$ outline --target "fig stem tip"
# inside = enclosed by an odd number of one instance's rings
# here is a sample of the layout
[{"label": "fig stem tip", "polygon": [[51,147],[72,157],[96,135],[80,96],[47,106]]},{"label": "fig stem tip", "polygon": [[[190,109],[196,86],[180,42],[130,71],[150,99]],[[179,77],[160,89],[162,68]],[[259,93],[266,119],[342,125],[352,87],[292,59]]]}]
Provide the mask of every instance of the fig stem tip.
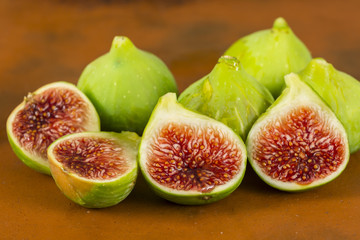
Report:
[{"label": "fig stem tip", "polygon": [[289,27],[285,19],[281,17],[278,17],[274,22],[273,28],[276,29],[282,29],[287,28]]},{"label": "fig stem tip", "polygon": [[240,62],[236,57],[231,56],[227,55],[224,55],[219,58],[218,63],[223,63],[231,67],[236,69],[237,70],[238,70]]},{"label": "fig stem tip", "polygon": [[134,46],[130,39],[128,37],[124,36],[115,36],[112,43],[111,50],[109,51],[113,51],[119,49],[126,49],[130,48]]}]

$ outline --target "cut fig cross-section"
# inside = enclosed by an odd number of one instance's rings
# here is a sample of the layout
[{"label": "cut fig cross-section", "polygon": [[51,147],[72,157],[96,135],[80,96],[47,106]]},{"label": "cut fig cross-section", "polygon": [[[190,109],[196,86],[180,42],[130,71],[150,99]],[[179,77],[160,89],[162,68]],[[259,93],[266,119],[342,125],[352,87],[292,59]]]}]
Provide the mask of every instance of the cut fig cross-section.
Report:
[{"label": "cut fig cross-section", "polygon": [[338,176],[345,168],[349,160],[349,147],[347,135],[343,126],[330,109],[321,99],[306,83],[302,82],[297,74],[292,73],[285,77],[286,87],[280,96],[275,102],[255,123],[249,133],[247,140],[247,147],[249,160],[254,170],[267,184],[281,190],[290,191],[298,191],[313,188],[329,182]]},{"label": "cut fig cross-section", "polygon": [[177,102],[175,94],[169,93],[161,97],[152,114],[150,120],[145,129],[139,150],[139,164],[145,178],[156,193],[160,196],[175,203],[192,205],[203,204],[217,201],[227,196],[238,187],[245,173],[246,161],[246,148],[240,137],[224,124],[204,115],[190,111]]},{"label": "cut fig cross-section", "polygon": [[48,147],[52,142],[61,137],[68,134],[85,131],[100,131],[100,123],[98,115],[93,105],[83,93],[73,84],[64,82],[55,82],[46,85],[25,97],[24,101],[14,109],[8,118],[7,123],[7,132],[9,141],[16,155],[28,166],[42,173],[50,174],[50,171],[46,152]]},{"label": "cut fig cross-section", "polygon": [[52,175],[57,185],[66,196],[77,204],[90,208],[100,208],[112,206],[120,202],[128,196],[134,187],[137,175],[137,158],[138,146],[140,139],[136,133],[128,132],[117,133],[105,132],[83,132],[68,135],[58,139],[48,148],[48,156]]}]

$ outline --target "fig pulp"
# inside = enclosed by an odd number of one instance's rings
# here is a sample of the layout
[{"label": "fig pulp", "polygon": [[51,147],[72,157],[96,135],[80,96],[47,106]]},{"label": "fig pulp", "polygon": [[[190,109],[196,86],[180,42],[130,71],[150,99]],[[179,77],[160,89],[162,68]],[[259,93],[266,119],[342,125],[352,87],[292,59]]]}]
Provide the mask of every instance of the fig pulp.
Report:
[{"label": "fig pulp", "polygon": [[228,56],[221,56],[211,73],[189,86],[179,97],[179,103],[191,110],[196,111],[222,122],[231,128],[245,140],[247,134],[255,120],[274,102],[273,98],[270,92],[253,77],[246,73],[239,61],[236,58]]},{"label": "fig pulp", "polygon": [[274,21],[273,28],[256,32],[242,38],[235,42],[225,53],[226,55],[230,55],[238,58],[248,73],[253,76],[269,90],[276,99],[279,96],[284,86],[284,76],[289,73],[293,72],[297,72],[305,68],[311,59],[311,55],[309,51],[306,47],[293,32],[286,22],[283,18],[278,18]]},{"label": "fig pulp", "polygon": [[323,99],[329,106],[336,115],[346,129],[349,141],[350,151],[352,153],[360,149],[360,109],[359,105],[360,101],[360,82],[346,73],[336,70],[331,64],[320,58],[317,58],[312,60],[306,68],[299,73],[300,78],[314,89]]},{"label": "fig pulp", "polygon": [[16,155],[28,166],[42,173],[50,174],[49,164],[46,151],[49,145],[55,140],[62,136],[72,133],[84,131],[100,131],[100,125],[99,118],[94,107],[85,95],[72,84],[64,82],[56,82],[46,85],[25,97],[24,101],[14,109],[8,118],[7,123],[7,132],[9,141]]},{"label": "fig pulp", "polygon": [[100,208],[112,206],[118,203],[127,197],[134,187],[137,175],[137,165],[136,160],[137,156],[138,144],[140,139],[136,133],[126,132],[119,133],[103,132],[83,132],[68,135],[58,139],[48,148],[48,154],[50,165],[52,175],[57,185],[66,196],[76,203],[89,208]]},{"label": "fig pulp", "polygon": [[244,144],[237,134],[224,124],[206,116],[190,111],[177,102],[175,93],[169,93],[160,98],[145,129],[139,149],[139,165],[146,180],[158,195],[168,200],[176,203],[193,205],[214,202],[227,196],[239,186],[244,175],[246,164],[246,149]]},{"label": "fig pulp", "polygon": [[330,109],[321,99],[306,83],[302,82],[297,74],[291,73],[284,78],[287,86],[280,96],[274,103],[255,123],[249,133],[247,140],[247,148],[249,161],[255,171],[267,184],[281,190],[290,191],[297,191],[312,188],[326,183],[337,177],[345,168],[349,159],[349,147],[346,133],[344,128],[333,112]]},{"label": "fig pulp", "polygon": [[113,131],[133,131],[141,135],[153,109],[157,102],[158,98],[168,92],[177,92],[177,87],[174,79],[171,73],[163,62],[159,58],[152,54],[136,48],[132,42],[126,37],[115,37],[109,52],[90,63],[84,70],[80,77],[78,84],[79,89],[83,91],[93,103],[99,114],[101,121],[102,130]]}]

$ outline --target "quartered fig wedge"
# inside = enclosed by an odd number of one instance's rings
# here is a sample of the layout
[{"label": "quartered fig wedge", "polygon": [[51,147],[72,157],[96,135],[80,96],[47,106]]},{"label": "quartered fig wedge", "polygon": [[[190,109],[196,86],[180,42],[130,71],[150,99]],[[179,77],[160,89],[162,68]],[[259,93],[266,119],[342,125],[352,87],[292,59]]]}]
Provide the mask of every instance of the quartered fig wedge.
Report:
[{"label": "quartered fig wedge", "polygon": [[333,65],[320,58],[317,58],[312,60],[306,68],[299,73],[300,78],[313,88],[323,99],[327,103],[346,129],[349,140],[350,152],[353,153],[360,149],[360,82],[351,76],[334,68]]},{"label": "quartered fig wedge", "polygon": [[100,131],[100,126],[99,117],[94,107],[85,95],[72,84],[64,82],[55,82],[46,85],[29,94],[25,97],[23,102],[14,109],[8,118],[7,123],[7,132],[9,141],[16,155],[28,166],[42,173],[50,174],[49,165],[46,152],[49,145],[58,138],[65,135],[77,132],[88,131]]},{"label": "quartered fig wedge", "polygon": [[267,88],[268,88],[275,98],[279,96],[284,86],[284,76],[289,73],[293,72],[297,72],[305,68],[311,59],[311,55],[309,51],[301,41],[293,32],[284,19],[280,17],[275,20],[272,29],[263,30],[253,33],[242,38],[235,42],[225,53],[226,55],[230,55],[238,58],[248,73],[254,77]]},{"label": "quartered fig wedge", "polygon": [[100,208],[112,206],[120,202],[128,196],[134,187],[137,175],[137,158],[138,144],[140,140],[137,134],[129,132],[116,133],[106,132],[84,132],[82,133],[70,134],[55,141],[48,149],[48,154],[50,165],[52,175],[57,185],[66,196],[76,203],[89,208]]},{"label": "quartered fig wedge", "polygon": [[293,73],[285,76],[286,87],[280,96],[274,103],[255,123],[249,133],[247,140],[248,157],[251,164],[256,173],[269,185],[281,190],[290,191],[296,191],[308,189],[322,185],[329,182],[337,177],[345,168],[349,159],[349,147],[346,133],[344,128],[333,112],[307,84],[301,81],[298,75]]},{"label": "quartered fig wedge", "polygon": [[246,148],[240,137],[224,124],[204,115],[199,114],[186,109],[176,101],[176,94],[169,93],[160,98],[145,129],[139,149],[139,165],[146,180],[158,195],[170,201],[181,204],[203,204],[217,201],[227,196],[239,186],[244,175],[246,164]]},{"label": "quartered fig wedge", "polygon": [[102,130],[113,131],[134,131],[141,135],[154,107],[161,96],[168,92],[178,92],[176,83],[171,73],[163,61],[151,53],[139,49],[126,37],[118,36],[113,39],[111,48],[109,52],[91,62],[83,71],[78,82],[78,86],[89,98],[95,106],[99,114],[101,121]]},{"label": "quartered fig wedge", "polygon": [[179,103],[191,110],[196,111],[222,122],[231,128],[245,140],[248,132],[255,121],[274,101],[270,92],[253,77],[246,73],[240,62],[235,57],[227,56],[222,56],[211,72],[206,76],[189,86],[179,97]]}]

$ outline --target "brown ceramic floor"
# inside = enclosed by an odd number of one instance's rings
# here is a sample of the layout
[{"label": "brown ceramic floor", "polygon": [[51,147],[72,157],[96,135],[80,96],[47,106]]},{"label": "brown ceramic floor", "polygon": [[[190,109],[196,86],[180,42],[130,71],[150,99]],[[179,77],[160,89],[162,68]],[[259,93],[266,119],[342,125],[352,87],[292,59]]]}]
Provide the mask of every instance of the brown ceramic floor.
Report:
[{"label": "brown ceramic floor", "polygon": [[360,180],[360,151],[352,155],[348,167],[340,177],[326,186],[306,192],[289,194],[271,189],[260,180],[249,167],[243,182],[231,196],[215,204],[194,207],[174,205],[153,195],[141,177],[130,196],[118,205],[107,209],[91,210],[80,207],[63,196],[50,177],[35,172],[25,166],[12,152],[6,138],[5,123],[8,114],[22,99],[24,95],[46,83],[62,80],[76,83],[81,71],[88,62],[107,51],[114,35],[128,35],[138,47],[153,52],[165,61],[173,73],[181,90],[210,71],[218,58],[231,43],[241,36],[260,29],[271,27],[273,20],[279,16],[285,17],[295,32],[310,48],[314,57],[323,57],[340,69],[360,79],[360,26],[359,15],[360,3],[356,1],[264,1],[260,0],[246,1],[168,1],[164,3],[160,1],[95,1],[22,1],[0,0],[0,7],[0,153],[0,239],[100,239],[360,239]]}]

